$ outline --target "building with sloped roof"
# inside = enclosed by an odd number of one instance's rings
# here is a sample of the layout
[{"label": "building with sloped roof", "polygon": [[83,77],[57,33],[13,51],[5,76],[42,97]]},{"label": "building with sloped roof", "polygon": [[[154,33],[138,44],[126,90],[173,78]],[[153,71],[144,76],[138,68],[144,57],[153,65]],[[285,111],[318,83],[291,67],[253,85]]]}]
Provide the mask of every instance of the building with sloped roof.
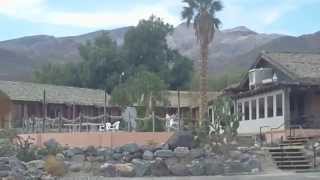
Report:
[{"label": "building with sloped roof", "polygon": [[73,119],[79,116],[80,112],[87,116],[96,116],[104,113],[104,106],[108,114],[119,115],[120,108],[114,107],[110,107],[109,104],[110,96],[102,90],[90,89],[65,86],[61,86],[24,82],[0,81],[0,91],[10,99],[11,103],[11,111],[7,118],[11,127],[23,127],[23,120],[24,120],[32,116],[37,117],[44,117],[45,113],[47,117],[54,118],[59,117],[59,112],[64,118]]},{"label": "building with sloped roof", "polygon": [[235,108],[240,115],[241,113],[240,122],[239,133],[258,133],[263,128],[281,130],[301,128],[306,129],[320,129],[320,54],[298,53],[274,53],[262,52],[246,74],[237,85],[225,89],[225,93],[233,97]]}]

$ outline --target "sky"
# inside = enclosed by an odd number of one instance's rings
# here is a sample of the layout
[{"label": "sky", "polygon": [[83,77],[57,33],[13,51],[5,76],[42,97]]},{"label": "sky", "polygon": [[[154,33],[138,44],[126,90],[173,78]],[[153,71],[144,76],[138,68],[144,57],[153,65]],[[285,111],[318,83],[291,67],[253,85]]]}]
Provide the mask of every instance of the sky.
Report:
[{"label": "sky", "polygon": [[[125,26],[137,25],[140,19],[145,19],[153,14],[163,19],[164,21],[176,26],[183,22],[179,13],[185,5],[181,0],[82,0],[0,0],[0,41],[10,39],[26,36],[42,34],[52,35],[56,37],[77,35],[103,29],[113,29]],[[221,0],[224,6],[223,10],[216,15],[223,21],[222,29],[227,29],[239,26],[246,26],[255,31],[262,33],[272,33],[285,34],[297,36],[304,34],[309,34],[320,30],[320,0]]]}]

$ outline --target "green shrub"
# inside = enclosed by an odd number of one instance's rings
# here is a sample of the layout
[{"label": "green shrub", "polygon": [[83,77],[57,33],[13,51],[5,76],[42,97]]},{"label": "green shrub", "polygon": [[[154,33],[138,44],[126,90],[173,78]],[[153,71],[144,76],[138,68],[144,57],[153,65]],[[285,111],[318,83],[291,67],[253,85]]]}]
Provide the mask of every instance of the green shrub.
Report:
[{"label": "green shrub", "polygon": [[6,157],[11,156],[15,154],[15,150],[14,146],[9,139],[2,139],[4,138],[0,139],[0,157]]},{"label": "green shrub", "polygon": [[18,141],[17,148],[17,158],[22,161],[27,162],[38,159],[37,158],[36,153],[37,152],[37,148],[31,144],[31,138],[24,139],[20,137],[17,137],[17,143]]}]

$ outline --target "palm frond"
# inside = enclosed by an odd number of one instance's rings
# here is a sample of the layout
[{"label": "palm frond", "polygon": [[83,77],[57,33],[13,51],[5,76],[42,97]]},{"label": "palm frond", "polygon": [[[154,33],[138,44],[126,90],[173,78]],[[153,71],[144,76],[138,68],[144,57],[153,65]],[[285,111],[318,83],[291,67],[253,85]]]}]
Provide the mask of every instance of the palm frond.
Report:
[{"label": "palm frond", "polygon": [[211,4],[209,9],[209,13],[212,15],[213,15],[217,12],[222,10],[223,8],[223,6],[220,0],[214,0]]},{"label": "palm frond", "polygon": [[189,26],[194,15],[194,12],[193,8],[189,6],[190,7],[184,7],[184,8],[181,14],[182,18],[182,19],[186,19],[187,20],[186,23],[187,21],[187,26]]}]

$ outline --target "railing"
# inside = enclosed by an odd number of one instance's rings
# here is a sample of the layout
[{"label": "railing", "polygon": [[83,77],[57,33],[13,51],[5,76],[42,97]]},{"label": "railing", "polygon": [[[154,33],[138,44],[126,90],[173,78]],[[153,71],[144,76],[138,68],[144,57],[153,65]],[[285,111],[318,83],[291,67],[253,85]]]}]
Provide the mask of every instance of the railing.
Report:
[{"label": "railing", "polygon": [[[83,129],[83,127],[88,131],[94,127],[97,127],[94,129],[98,130],[98,127],[104,125],[108,122],[112,123],[112,122],[124,120],[124,116],[120,116],[104,115],[104,114],[96,116],[86,116],[81,114],[77,117],[73,119],[64,118],[60,113],[59,116],[54,118],[48,117],[31,117],[23,120],[23,132],[49,132],[47,131],[61,132],[66,130],[70,132],[74,132],[77,131],[81,132]],[[164,123],[162,127],[166,128],[169,131],[174,130],[178,130],[178,121],[175,121],[174,128],[170,126],[166,118],[158,116],[152,113],[152,115],[142,118],[134,117],[135,122],[139,121],[143,121],[152,120],[152,132],[156,132],[156,120],[159,120]],[[132,119],[125,121],[128,124],[121,126],[127,128],[128,131],[131,131],[133,127],[131,123],[132,123]]]}]

